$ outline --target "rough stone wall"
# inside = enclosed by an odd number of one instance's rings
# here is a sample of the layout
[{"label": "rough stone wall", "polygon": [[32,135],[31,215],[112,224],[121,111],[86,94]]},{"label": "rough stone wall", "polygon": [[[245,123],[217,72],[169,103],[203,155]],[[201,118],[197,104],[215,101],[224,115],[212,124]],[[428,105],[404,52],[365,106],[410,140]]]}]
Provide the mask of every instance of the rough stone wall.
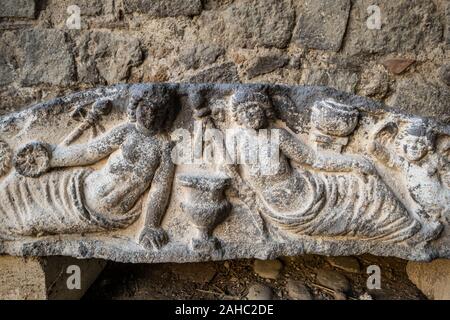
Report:
[{"label": "rough stone wall", "polygon": [[[0,115],[53,97],[86,88],[122,82],[262,82],[298,85],[325,85],[377,99],[409,112],[450,118],[450,53],[450,3],[445,0],[168,0],[146,1],[142,0],[0,0]],[[81,10],[81,29],[69,29],[65,24],[70,15],[66,9],[75,3]],[[381,16],[381,29],[370,29],[366,22],[374,16],[367,10],[370,5],[378,5]]]}]

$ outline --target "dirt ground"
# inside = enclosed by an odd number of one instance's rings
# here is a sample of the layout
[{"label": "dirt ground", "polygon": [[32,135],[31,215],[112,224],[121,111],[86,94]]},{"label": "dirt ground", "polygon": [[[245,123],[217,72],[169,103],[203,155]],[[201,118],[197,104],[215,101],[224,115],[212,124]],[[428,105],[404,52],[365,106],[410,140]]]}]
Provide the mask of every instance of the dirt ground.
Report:
[{"label": "dirt ground", "polygon": [[[274,299],[290,299],[287,291],[286,284],[289,279],[300,280],[309,290],[314,299],[321,300],[331,300],[337,298],[334,291],[317,283],[316,275],[318,270],[334,270],[344,275],[350,282],[351,290],[345,297],[351,300],[360,299],[361,295],[368,293],[373,300],[387,299],[391,300],[402,299],[426,299],[424,295],[410,282],[405,271],[406,261],[394,258],[381,258],[367,255],[357,257],[361,267],[359,272],[347,272],[331,266],[326,257],[311,255],[279,258],[284,265],[277,280],[265,279],[257,275],[253,269],[253,260],[242,260],[218,262],[179,264],[170,263],[164,264],[123,264],[110,262],[99,277],[86,294],[84,299],[226,299],[246,299],[249,287],[259,282],[271,288],[274,294]],[[381,268],[381,289],[368,290],[366,284],[368,276],[367,267],[375,264]]]}]

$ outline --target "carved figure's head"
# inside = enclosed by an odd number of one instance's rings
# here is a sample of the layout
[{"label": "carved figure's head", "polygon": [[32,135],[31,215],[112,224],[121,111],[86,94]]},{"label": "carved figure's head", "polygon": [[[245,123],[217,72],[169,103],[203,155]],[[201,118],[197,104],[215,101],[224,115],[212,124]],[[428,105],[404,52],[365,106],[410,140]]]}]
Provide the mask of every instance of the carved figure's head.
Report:
[{"label": "carved figure's head", "polygon": [[269,118],[273,118],[271,103],[269,97],[264,92],[244,88],[235,92],[231,99],[231,109],[233,120],[238,124],[250,129],[261,129],[267,127]]},{"label": "carved figure's head", "polygon": [[128,109],[128,114],[130,122],[136,123],[137,127],[145,131],[158,131],[166,129],[170,127],[178,112],[177,106],[174,102],[173,96],[168,88],[162,85],[154,85],[154,86],[140,90],[136,89],[132,91]]},{"label": "carved figure's head", "polygon": [[434,150],[434,146],[435,136],[434,132],[429,128],[428,123],[424,120],[418,119],[410,122],[399,134],[397,141],[397,147],[407,160],[412,161],[418,161],[425,157],[429,152]]}]

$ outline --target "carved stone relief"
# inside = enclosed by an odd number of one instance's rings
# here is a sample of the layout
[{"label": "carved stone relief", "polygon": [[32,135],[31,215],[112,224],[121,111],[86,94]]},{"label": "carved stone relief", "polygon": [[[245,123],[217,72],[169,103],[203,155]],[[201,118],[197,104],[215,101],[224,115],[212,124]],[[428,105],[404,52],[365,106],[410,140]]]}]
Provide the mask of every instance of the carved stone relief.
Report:
[{"label": "carved stone relief", "polygon": [[0,253],[16,255],[66,255],[84,258],[94,257],[126,262],[182,262],[256,257],[262,258],[309,253],[332,255],[372,254],[422,260],[450,256],[450,126],[438,121],[399,113],[371,100],[323,87],[291,87],[274,85],[176,84],[137,84],[108,87],[85,91],[50,101],[0,118]]}]

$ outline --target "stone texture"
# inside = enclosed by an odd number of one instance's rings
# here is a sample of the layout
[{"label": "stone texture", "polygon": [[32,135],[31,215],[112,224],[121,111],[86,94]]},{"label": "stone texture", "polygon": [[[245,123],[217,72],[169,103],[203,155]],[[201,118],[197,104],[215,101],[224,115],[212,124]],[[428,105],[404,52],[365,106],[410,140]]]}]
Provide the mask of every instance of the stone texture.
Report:
[{"label": "stone texture", "polygon": [[328,86],[342,91],[354,93],[358,85],[359,77],[357,73],[351,70],[341,69],[332,69],[312,68],[310,69],[306,69],[302,77],[302,82],[309,85],[313,85]]},{"label": "stone texture", "polygon": [[239,78],[238,74],[237,69],[234,63],[230,62],[226,62],[221,64],[210,67],[200,71],[197,73],[187,78],[186,82],[197,83],[217,82],[220,83],[235,82],[239,82]]},{"label": "stone texture", "polygon": [[407,112],[415,113],[419,113],[425,116],[435,116],[440,115],[445,118],[448,114],[448,101],[450,101],[450,91],[448,87],[440,86],[434,82],[428,81],[419,77],[415,77],[411,78],[408,78],[398,82],[395,95],[391,99],[390,104]]},{"label": "stone texture", "polygon": [[327,261],[334,267],[342,270],[348,272],[355,273],[359,273],[361,270],[359,261],[356,258],[352,257],[327,257]]},{"label": "stone texture", "polygon": [[74,60],[70,44],[65,33],[59,30],[43,29],[35,29],[26,31],[21,34],[20,42],[24,52],[25,58],[25,62],[22,69],[22,77],[21,81],[24,86],[31,86],[41,84],[66,85],[70,83],[74,78],[75,71]]},{"label": "stone texture", "polygon": [[450,86],[450,64],[446,64],[448,65],[443,65],[439,70],[439,74],[441,81],[445,83],[448,86]]},{"label": "stone texture", "polygon": [[429,299],[440,300],[450,300],[450,260],[439,259],[429,263],[408,262],[406,269],[409,278]]},{"label": "stone texture", "polygon": [[316,281],[321,285],[337,292],[338,293],[346,293],[350,291],[351,287],[349,282],[347,278],[343,275],[335,271],[327,270],[318,270],[316,277]]},{"label": "stone texture", "polygon": [[124,0],[124,8],[125,12],[129,13],[136,12],[144,13],[152,16],[161,17],[188,16],[192,16],[197,15],[201,12],[202,8],[201,0],[154,0],[150,1],[146,0]]},{"label": "stone texture", "polygon": [[86,34],[79,39],[78,43],[79,57],[79,61],[77,65],[78,75],[79,82],[98,84],[96,83],[109,84],[124,81],[129,77],[131,68],[137,66],[142,63],[143,55],[139,42],[136,38],[123,36],[118,34],[114,34],[109,32],[95,31]]},{"label": "stone texture", "polygon": [[317,0],[315,1],[304,1],[302,6],[299,10],[299,16],[294,37],[294,41],[307,48],[325,50],[338,51],[341,47],[344,35],[346,30],[351,4],[350,0]]},{"label": "stone texture", "polygon": [[[266,0],[243,0],[235,2],[225,9],[221,17],[225,22],[224,26],[227,30],[224,34],[229,42],[239,47],[253,47],[258,46],[282,48],[286,47],[290,40],[294,23],[294,12],[289,1],[285,0],[276,1]],[[208,32],[208,26],[204,26],[207,28],[204,32]]]},{"label": "stone texture", "polygon": [[[425,50],[435,46],[442,40],[442,26],[436,12],[436,7],[432,0],[390,1],[382,1],[362,0],[356,2],[353,6],[351,12],[347,36],[348,40],[345,45],[344,50],[350,54],[369,53],[384,53],[416,51]],[[369,29],[367,26],[367,20],[369,16],[366,9],[372,5],[378,5],[381,13],[381,29]]]},{"label": "stone texture", "polygon": [[259,75],[269,73],[275,70],[284,66],[288,63],[289,59],[287,56],[283,55],[275,54],[270,55],[265,55],[256,57],[250,60],[246,68],[246,73],[248,78],[251,79]]},{"label": "stone texture", "polygon": [[312,296],[308,288],[300,281],[289,279],[287,282],[286,287],[288,295],[291,299],[296,300],[313,300]]},{"label": "stone texture", "polygon": [[389,76],[386,70],[383,66],[379,65],[375,65],[373,68],[369,68],[362,73],[360,81],[358,85],[358,92],[360,95],[382,99],[387,95],[390,87],[389,80]]},{"label": "stone texture", "polygon": [[11,17],[30,18],[34,18],[35,12],[35,0],[2,0],[0,8],[0,17]]},{"label": "stone texture", "polygon": [[224,54],[224,49],[220,47],[215,45],[211,45],[203,43],[185,48],[184,48],[180,55],[179,61],[188,69],[195,69],[214,63],[218,57]]},{"label": "stone texture", "polygon": [[19,59],[17,49],[17,33],[8,31],[3,33],[0,37],[0,85],[5,85],[14,82],[17,76],[17,69],[19,68],[18,61]]},{"label": "stone texture", "polygon": [[253,269],[254,267],[254,272],[261,277],[267,279],[274,279],[274,280],[278,278],[283,267],[283,265],[280,260],[276,259],[277,260],[255,260],[254,262]]},{"label": "stone texture", "polygon": [[273,293],[271,288],[262,284],[255,284],[251,286],[250,287],[248,291],[247,300],[272,300],[273,298]]},{"label": "stone texture", "polygon": [[[33,258],[28,258],[5,256],[0,256],[0,266],[2,271],[0,275],[0,298],[8,300],[44,300],[48,299],[53,300],[68,299],[75,300],[81,298],[103,269],[106,264],[104,260],[80,260],[64,257]],[[81,275],[80,289],[68,290],[67,283],[68,277],[72,274],[67,274],[67,268],[72,265],[76,265],[80,267]]]}]

